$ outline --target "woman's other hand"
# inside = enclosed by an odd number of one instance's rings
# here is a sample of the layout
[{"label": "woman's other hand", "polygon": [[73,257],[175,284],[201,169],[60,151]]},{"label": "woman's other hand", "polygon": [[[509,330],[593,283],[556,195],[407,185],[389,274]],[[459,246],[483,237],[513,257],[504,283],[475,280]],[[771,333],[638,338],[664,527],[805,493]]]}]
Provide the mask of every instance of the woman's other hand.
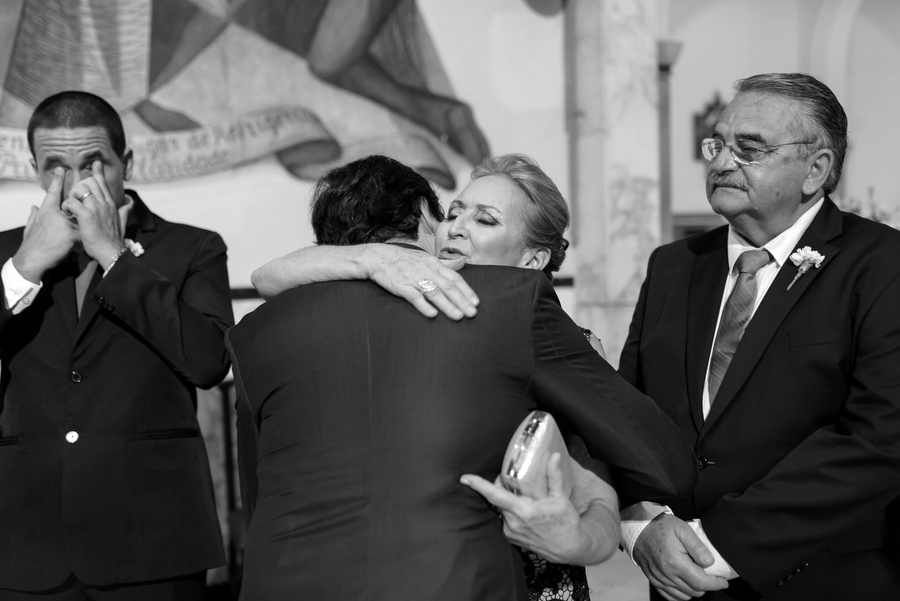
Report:
[{"label": "woman's other hand", "polygon": [[[572,502],[563,491],[563,477],[559,466],[560,454],[553,454],[547,466],[549,495],[539,500],[515,495],[503,488],[498,478],[493,484],[474,474],[465,474],[460,481],[482,495],[501,512],[504,523],[504,534],[510,542],[528,549],[554,563],[582,565],[591,565],[604,560],[617,548],[619,540],[618,517],[606,507],[592,502],[581,516]],[[585,471],[579,465],[576,486]],[[597,513],[603,514],[599,522]]]}]

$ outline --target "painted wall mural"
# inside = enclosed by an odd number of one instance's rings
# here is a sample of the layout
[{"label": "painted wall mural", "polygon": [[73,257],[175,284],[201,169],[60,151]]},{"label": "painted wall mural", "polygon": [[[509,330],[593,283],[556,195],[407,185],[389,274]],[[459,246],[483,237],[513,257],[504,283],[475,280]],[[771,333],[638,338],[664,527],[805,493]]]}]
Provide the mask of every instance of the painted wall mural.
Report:
[{"label": "painted wall mural", "polygon": [[474,164],[490,150],[469,106],[456,99],[414,0],[4,0],[0,16],[0,179],[32,180],[24,128],[33,108],[42,98],[64,89],[83,89],[102,95],[121,113],[136,157],[134,180],[139,183],[189,178],[221,171],[274,154],[286,171],[298,178],[313,180],[334,166],[377,151],[414,167],[441,186],[452,189],[456,186],[448,152]]}]

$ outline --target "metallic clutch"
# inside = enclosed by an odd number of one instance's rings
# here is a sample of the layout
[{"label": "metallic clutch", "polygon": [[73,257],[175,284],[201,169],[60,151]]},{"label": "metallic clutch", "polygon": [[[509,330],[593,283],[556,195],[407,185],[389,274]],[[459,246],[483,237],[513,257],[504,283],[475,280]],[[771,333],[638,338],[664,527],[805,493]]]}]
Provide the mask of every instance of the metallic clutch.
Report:
[{"label": "metallic clutch", "polygon": [[548,497],[547,463],[554,452],[559,452],[561,457],[560,466],[563,476],[563,491],[566,496],[570,495],[573,483],[573,473],[564,439],[552,415],[543,411],[536,410],[531,412],[519,426],[510,441],[502,465],[501,480],[506,489],[516,494],[536,499]]}]

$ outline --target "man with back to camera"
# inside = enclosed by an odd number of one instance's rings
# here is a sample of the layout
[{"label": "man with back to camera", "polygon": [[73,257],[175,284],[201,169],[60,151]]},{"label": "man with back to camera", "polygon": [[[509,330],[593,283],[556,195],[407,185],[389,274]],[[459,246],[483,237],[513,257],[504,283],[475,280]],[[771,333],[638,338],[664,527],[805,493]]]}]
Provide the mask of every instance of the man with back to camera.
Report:
[{"label": "man with back to camera", "polygon": [[119,116],[107,102],[91,93],[70,91],[51,96],[39,104],[28,123],[28,138],[37,177],[46,194],[41,206],[32,208],[25,227],[0,233],[0,262],[5,301],[0,309],[0,394],[0,601],[36,599],[149,600],[202,599],[207,569],[225,563],[205,447],[196,418],[196,387],[214,387],[230,367],[223,334],[233,322],[226,265],[226,247],[217,233],[165,221],[149,211],[135,192],[124,188],[133,160]]},{"label": "man with back to camera", "polygon": [[692,494],[666,501],[674,515],[646,502],[623,510],[623,541],[654,587],[651,598],[688,599],[716,589],[704,599],[832,600],[900,598],[900,538],[896,527],[900,514],[900,269],[900,232],[839,210],[828,196],[838,185],[847,144],[847,117],[830,88],[804,74],[765,74],[738,81],[736,95],[718,120],[713,138],[702,141],[708,161],[707,194],[713,210],[728,219],[728,226],[659,248],[652,256],[621,359],[620,373],[655,400],[695,444],[700,473]]},{"label": "man with back to camera", "polygon": [[[227,335],[234,359],[243,501],[250,512],[241,598],[275,601],[301,598],[503,600],[526,598],[521,556],[504,539],[503,524],[486,501],[459,482],[467,471],[491,479],[498,473],[509,438],[531,409],[542,407],[554,413],[561,423],[591,440],[590,451],[622,471],[622,486],[633,493],[657,497],[665,491],[686,491],[694,477],[693,456],[677,431],[651,401],[626,384],[594,350],[560,307],[547,277],[540,271],[510,267],[468,266],[465,275],[481,299],[477,318],[460,322],[428,319],[401,299],[367,281],[341,281],[306,285],[283,292],[244,318]],[[442,210],[427,180],[390,158],[372,156],[335,169],[320,180],[313,199],[312,222],[319,244],[354,244],[387,240],[426,253]]]}]

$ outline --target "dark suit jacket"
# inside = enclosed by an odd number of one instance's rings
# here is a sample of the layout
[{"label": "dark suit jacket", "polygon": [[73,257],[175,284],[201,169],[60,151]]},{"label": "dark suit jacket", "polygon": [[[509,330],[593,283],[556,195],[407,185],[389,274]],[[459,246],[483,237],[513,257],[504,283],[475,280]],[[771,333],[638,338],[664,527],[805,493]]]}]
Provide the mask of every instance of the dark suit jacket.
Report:
[{"label": "dark suit jacket", "polygon": [[899,545],[897,500],[900,488],[900,232],[840,211],[828,198],[797,246],[809,246],[826,257],[820,268],[810,270],[787,290],[798,269],[788,260],[772,284],[746,330],[706,421],[702,419],[701,395],[727,270],[726,227],[660,248],[653,254],[620,364],[620,373],[654,399],[693,441],[703,467],[691,495],[667,501],[680,518],[699,518],[712,543],[743,578],[712,599],[755,599],[760,594],[773,599],[900,599],[900,570],[887,556]]},{"label": "dark suit jacket", "polygon": [[[171,223],[151,214],[132,191],[138,225],[127,233],[146,249],[142,256],[123,255],[105,279],[100,280],[85,302],[80,320],[76,316],[73,272],[67,260],[44,275],[44,287],[30,307],[14,317],[7,309],[0,310],[0,399],[0,588],[39,590],[61,584],[72,572],[85,583],[102,584],[153,580],[201,571],[224,562],[205,445],[196,422],[196,386],[211,387],[221,380],[230,365],[223,334],[233,321],[226,267],[226,246],[216,233]],[[0,233],[0,265],[15,253],[22,239],[22,228]],[[77,442],[67,442],[66,433],[78,432]]]},{"label": "dark suit jacket", "polygon": [[258,431],[258,450],[241,448],[243,477],[249,480],[247,506],[255,506],[248,532],[242,598],[275,600],[328,598],[382,600],[512,600],[523,593],[522,559],[503,538],[501,522],[482,497],[458,482],[462,473],[473,472],[492,480],[497,476],[509,438],[530,410],[548,409],[568,428],[583,436],[593,454],[614,464],[630,493],[651,497],[689,490],[695,477],[694,459],[687,442],[653,402],[628,385],[596,353],[560,307],[548,279],[538,271],[500,267],[466,267],[464,276],[482,300],[477,317],[461,322],[425,318],[412,307],[369,282],[332,282],[293,289],[264,304],[228,332],[241,404],[249,401],[249,409],[237,418],[242,441],[252,440]]}]

